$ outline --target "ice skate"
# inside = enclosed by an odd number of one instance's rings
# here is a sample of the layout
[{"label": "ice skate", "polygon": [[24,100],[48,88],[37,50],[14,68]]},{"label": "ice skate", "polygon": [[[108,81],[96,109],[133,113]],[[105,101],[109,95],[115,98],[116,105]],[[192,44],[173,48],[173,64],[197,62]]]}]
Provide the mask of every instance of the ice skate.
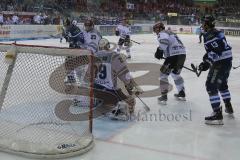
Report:
[{"label": "ice skate", "polygon": [[234,112],[232,107],[231,102],[227,102],[229,103],[225,103],[225,112],[229,114],[233,114]]},{"label": "ice skate", "polygon": [[182,101],[186,101],[186,96],[184,90],[181,90],[178,94],[174,94],[174,97],[178,100]]},{"label": "ice skate", "polygon": [[205,117],[205,124],[212,125],[223,125],[223,120],[222,111],[220,108],[219,111],[213,112],[211,116]]},{"label": "ice skate", "polygon": [[167,103],[167,95],[162,95],[162,96],[158,98],[158,103],[162,105],[166,105]]}]

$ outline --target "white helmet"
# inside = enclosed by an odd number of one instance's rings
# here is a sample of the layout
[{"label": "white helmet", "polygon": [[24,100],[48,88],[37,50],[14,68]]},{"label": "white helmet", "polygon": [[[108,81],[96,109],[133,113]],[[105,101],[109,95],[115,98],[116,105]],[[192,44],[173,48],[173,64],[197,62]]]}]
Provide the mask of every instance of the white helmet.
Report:
[{"label": "white helmet", "polygon": [[99,50],[109,50],[110,48],[110,44],[108,40],[104,38],[102,38],[99,42],[98,44]]},{"label": "white helmet", "polygon": [[72,25],[77,26],[77,22],[78,21],[74,20],[72,21]]}]

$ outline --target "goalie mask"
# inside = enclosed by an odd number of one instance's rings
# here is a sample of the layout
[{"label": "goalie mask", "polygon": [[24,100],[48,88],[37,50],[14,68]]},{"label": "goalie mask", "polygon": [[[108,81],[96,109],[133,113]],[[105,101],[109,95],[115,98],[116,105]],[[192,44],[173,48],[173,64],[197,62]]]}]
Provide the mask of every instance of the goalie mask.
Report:
[{"label": "goalie mask", "polygon": [[88,32],[94,29],[94,23],[92,19],[87,19],[84,23],[84,27],[87,32]]},{"label": "goalie mask", "polygon": [[165,29],[165,27],[163,23],[161,22],[156,22],[158,23],[154,24],[153,29],[154,33],[158,34],[160,32]]},{"label": "goalie mask", "polygon": [[99,50],[109,50],[110,48],[110,44],[108,40],[104,38],[102,38],[99,42],[98,44],[99,48]]}]

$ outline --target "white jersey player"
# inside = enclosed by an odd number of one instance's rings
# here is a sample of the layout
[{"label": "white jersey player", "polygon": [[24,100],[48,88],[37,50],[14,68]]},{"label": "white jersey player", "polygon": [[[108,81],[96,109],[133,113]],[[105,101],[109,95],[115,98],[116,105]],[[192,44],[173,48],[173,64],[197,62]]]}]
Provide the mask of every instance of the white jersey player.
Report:
[{"label": "white jersey player", "polygon": [[157,22],[153,27],[153,31],[157,34],[157,38],[159,43],[159,46],[155,54],[155,58],[160,59],[165,59],[165,61],[160,70],[160,88],[162,96],[158,98],[159,102],[162,104],[166,104],[167,100],[167,95],[169,86],[168,79],[169,74],[172,74],[171,75],[174,80],[178,93],[178,94],[173,95],[177,98],[181,100],[185,100],[185,96],[184,81],[180,74],[184,64],[186,57],[186,50],[183,44],[176,34],[170,31],[166,31],[165,28],[164,24],[160,22]]},{"label": "white jersey player", "polygon": [[[135,94],[137,95],[142,93],[142,89],[137,85],[131,76],[125,61],[122,57],[122,55],[110,50],[110,44],[108,40],[106,39],[101,39],[99,43],[99,51],[94,55],[101,60],[99,65],[98,66],[98,71],[97,75],[95,79],[95,87],[98,89],[104,90],[110,92],[118,98],[119,102],[118,104],[121,104],[117,109],[112,111],[112,113],[110,113],[110,118],[117,119],[126,120],[129,118],[128,115],[134,112],[135,100],[133,96],[131,95]],[[130,95],[125,95],[120,88],[118,88],[117,80],[118,78],[124,83],[127,90]]]},{"label": "white jersey player", "polygon": [[[96,53],[98,49],[98,44],[101,37],[100,33],[96,30],[94,28],[94,24],[92,20],[91,19],[87,19],[84,23],[84,31],[80,30],[81,29],[77,26],[77,22],[76,20],[76,24],[71,27],[68,29],[71,34],[70,41],[70,48],[77,48],[86,49],[92,51],[92,53]],[[82,79],[82,71],[81,67],[77,67],[77,69],[75,70],[73,70],[73,65],[68,65],[68,61],[71,64],[73,64],[75,60],[76,61],[80,60],[79,58],[75,58],[74,56],[73,60],[70,56],[71,59],[70,59],[65,63],[67,64],[66,67],[69,73],[67,76],[68,78],[65,82],[66,84],[70,84],[71,85],[75,83],[76,83],[76,75],[78,79]],[[73,23],[75,21],[74,19]]]},{"label": "white jersey player", "polygon": [[85,48],[90,50],[94,53],[97,52],[98,48],[98,44],[100,40],[102,37],[99,32],[95,29],[94,30],[94,25],[93,20],[89,19],[87,19],[84,23],[84,40]]},{"label": "white jersey player", "polygon": [[131,58],[130,49],[131,45],[130,40],[131,29],[128,23],[128,20],[125,18],[122,19],[122,24],[118,25],[115,31],[116,36],[120,36],[118,43],[117,53],[118,52],[119,54],[122,48],[124,44],[125,48],[126,47],[127,58]]}]

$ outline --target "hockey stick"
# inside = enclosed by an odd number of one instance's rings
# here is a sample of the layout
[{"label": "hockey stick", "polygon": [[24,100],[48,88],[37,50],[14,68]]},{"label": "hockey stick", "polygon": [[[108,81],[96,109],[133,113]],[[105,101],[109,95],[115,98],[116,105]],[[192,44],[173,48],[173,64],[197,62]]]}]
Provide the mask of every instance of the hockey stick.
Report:
[{"label": "hockey stick", "polygon": [[61,34],[51,35],[53,34],[49,35],[50,37],[55,38],[61,38]]},{"label": "hockey stick", "polygon": [[233,69],[236,69],[240,67],[240,64],[239,66],[233,67]]},{"label": "hockey stick", "polygon": [[[182,66],[185,69],[189,70],[189,71],[194,72],[199,77],[199,74],[196,68],[193,64],[191,64],[192,69],[185,66]],[[162,58],[162,59],[166,59],[166,58]],[[193,68],[193,66],[195,67],[195,69]],[[201,74],[201,72],[200,73]],[[192,66],[193,65],[193,66]]]},{"label": "hockey stick", "polygon": [[195,72],[198,78],[201,74],[202,70],[201,69],[198,73],[198,70],[196,66],[192,63],[191,62],[191,66],[192,68]]},{"label": "hockey stick", "polygon": [[137,42],[133,40],[130,40],[133,42],[140,45],[142,43]]},{"label": "hockey stick", "polygon": [[148,111],[149,113],[150,109],[149,106],[137,95],[135,96],[142,102],[144,106],[143,107],[147,113]]}]

